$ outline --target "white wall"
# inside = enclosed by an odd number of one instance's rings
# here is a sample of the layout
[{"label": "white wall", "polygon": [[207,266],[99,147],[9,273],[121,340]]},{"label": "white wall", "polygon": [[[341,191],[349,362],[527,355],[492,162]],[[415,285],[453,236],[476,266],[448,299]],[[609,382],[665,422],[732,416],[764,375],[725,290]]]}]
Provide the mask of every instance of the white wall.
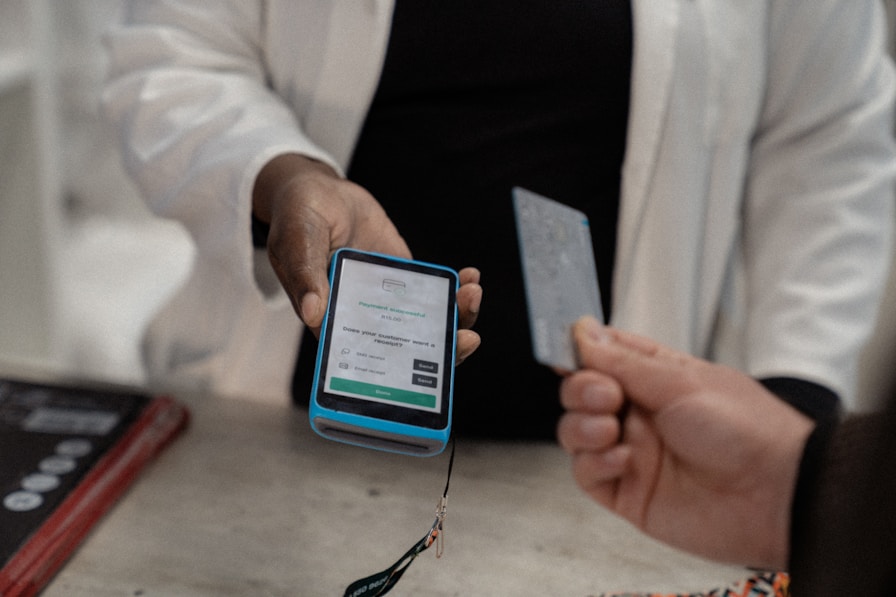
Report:
[{"label": "white wall", "polygon": [[180,226],[151,217],[121,167],[110,130],[101,124],[97,103],[107,64],[100,41],[101,33],[119,15],[121,0],[0,0],[0,169],[0,369],[68,375],[138,384],[145,378],[139,356],[138,340],[143,326],[186,274],[192,258],[192,247]]}]

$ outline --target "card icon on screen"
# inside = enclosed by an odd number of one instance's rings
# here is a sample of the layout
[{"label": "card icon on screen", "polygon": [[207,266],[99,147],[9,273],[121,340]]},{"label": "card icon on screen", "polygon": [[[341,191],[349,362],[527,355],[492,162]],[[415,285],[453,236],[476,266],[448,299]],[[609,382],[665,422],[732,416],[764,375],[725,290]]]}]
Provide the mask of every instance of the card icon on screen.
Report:
[{"label": "card icon on screen", "polygon": [[382,286],[383,290],[399,295],[404,295],[406,290],[406,286],[404,282],[399,280],[391,279],[383,279]]}]

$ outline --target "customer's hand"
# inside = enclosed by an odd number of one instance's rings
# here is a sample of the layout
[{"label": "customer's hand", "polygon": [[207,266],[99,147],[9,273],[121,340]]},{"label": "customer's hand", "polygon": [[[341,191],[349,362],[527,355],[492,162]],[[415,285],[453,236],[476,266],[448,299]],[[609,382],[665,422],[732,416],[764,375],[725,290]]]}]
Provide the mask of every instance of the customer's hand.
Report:
[{"label": "customer's hand", "polygon": [[698,359],[638,336],[600,325],[594,318],[584,318],[573,327],[582,369],[567,376],[561,384],[560,398],[567,411],[558,425],[558,441],[572,456],[575,480],[592,498],[659,540],[704,557],[744,565],[783,569],[789,556],[790,511],[800,458],[813,422],[764,389],[757,381],[735,370]]},{"label": "customer's hand", "polygon": [[[335,250],[345,247],[388,254],[411,259],[411,251],[377,200],[362,187],[343,178],[325,164],[296,154],[284,154],[268,162],[257,177],[253,193],[253,212],[257,218],[270,224],[267,248],[269,259],[297,314],[309,329],[318,336],[325,312],[329,289],[327,274],[330,257]],[[460,329],[458,333],[457,363],[461,362],[479,346],[479,335],[469,329],[475,322],[482,296],[478,269],[466,268],[459,272],[461,285],[457,294]]]}]

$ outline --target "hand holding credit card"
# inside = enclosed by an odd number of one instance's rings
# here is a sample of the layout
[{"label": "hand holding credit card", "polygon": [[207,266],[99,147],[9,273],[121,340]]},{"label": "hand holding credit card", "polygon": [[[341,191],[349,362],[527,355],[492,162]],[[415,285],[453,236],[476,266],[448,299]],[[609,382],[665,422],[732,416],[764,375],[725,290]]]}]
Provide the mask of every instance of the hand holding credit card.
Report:
[{"label": "hand holding credit card", "polygon": [[590,315],[604,321],[588,219],[581,211],[516,186],[513,197],[524,283],[526,291],[530,330],[535,361],[548,366],[572,371],[578,367],[571,331],[572,326],[581,316]]}]

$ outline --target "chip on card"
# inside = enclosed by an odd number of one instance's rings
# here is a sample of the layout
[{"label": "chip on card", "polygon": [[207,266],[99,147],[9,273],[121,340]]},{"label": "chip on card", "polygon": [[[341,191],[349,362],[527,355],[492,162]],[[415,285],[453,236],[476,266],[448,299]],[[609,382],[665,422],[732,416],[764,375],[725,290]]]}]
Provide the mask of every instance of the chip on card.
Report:
[{"label": "chip on card", "polygon": [[513,190],[513,198],[524,282],[526,290],[530,330],[535,360],[544,365],[567,370],[577,369],[577,360],[571,332],[572,325],[582,316],[590,315],[604,321],[588,219],[581,211],[516,186]]}]

